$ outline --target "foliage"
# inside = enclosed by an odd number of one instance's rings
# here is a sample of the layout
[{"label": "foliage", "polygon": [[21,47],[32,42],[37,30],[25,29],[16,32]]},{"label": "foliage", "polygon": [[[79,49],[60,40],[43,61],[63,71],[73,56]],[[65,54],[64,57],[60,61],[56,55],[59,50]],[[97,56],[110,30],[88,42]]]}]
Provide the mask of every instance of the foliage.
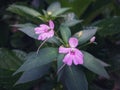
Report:
[{"label": "foliage", "polygon": [[[4,11],[0,15],[0,27],[2,27],[0,35],[1,40],[0,41],[0,87],[3,90],[21,90],[32,89],[36,88],[40,90],[53,90],[51,89],[60,90],[91,90],[96,89],[94,90],[112,89],[113,85],[113,81],[117,82],[115,78],[114,74],[119,76],[119,46],[120,30],[119,22],[120,24],[119,9],[119,5],[116,4],[117,0],[74,0],[58,0],[56,3],[56,0],[35,0],[31,1],[25,0],[27,1],[13,3],[8,6],[1,5],[0,7],[4,8]],[[63,60],[66,54],[59,54],[59,46],[69,47],[69,41],[70,37],[74,37],[78,39],[79,45],[77,48],[83,53],[84,57],[84,63],[80,65],[73,65],[69,66],[63,63]],[[51,20],[54,22],[55,27],[54,29],[55,35],[51,38],[44,41],[39,41],[38,38],[39,35],[35,33],[34,29],[38,26],[44,23],[45,24]],[[107,84],[104,84],[102,88],[102,82],[99,82],[103,80],[99,77],[101,77],[107,80]],[[96,35],[96,42],[90,42],[90,39]],[[39,44],[42,45],[39,50]],[[38,53],[36,53],[36,49],[38,49]],[[109,67],[106,72],[106,67]],[[7,0],[8,4],[11,2]],[[35,8],[37,4],[39,7]]]}]

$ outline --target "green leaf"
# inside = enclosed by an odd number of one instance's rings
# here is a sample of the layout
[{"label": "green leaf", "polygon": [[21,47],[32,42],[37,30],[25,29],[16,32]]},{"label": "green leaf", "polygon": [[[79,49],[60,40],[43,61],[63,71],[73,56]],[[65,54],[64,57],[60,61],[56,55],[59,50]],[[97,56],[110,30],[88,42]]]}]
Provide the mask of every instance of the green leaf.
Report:
[{"label": "green leaf", "polygon": [[60,32],[63,39],[66,44],[67,44],[69,39],[71,36],[71,32],[68,26],[66,26],[62,24],[60,27]]},{"label": "green leaf", "polygon": [[[61,71],[62,75],[61,78],[60,78],[63,84],[66,88],[65,90],[88,90],[88,85],[85,75],[82,71],[82,69],[76,66],[67,66],[67,65],[62,69],[62,73]],[[58,74],[59,76],[59,73]]]},{"label": "green leaf", "polygon": [[81,22],[82,22],[82,20],[78,20],[77,16],[72,12],[71,13],[65,14],[64,18],[65,20],[65,25],[69,26],[70,27],[75,25]]},{"label": "green leaf", "polygon": [[34,29],[36,26],[36,25],[29,23],[25,23],[27,24],[16,24],[11,26],[16,27],[18,27],[18,31],[19,30],[31,37],[35,39],[39,38],[38,37],[37,33],[36,35]]},{"label": "green leaf", "polygon": [[51,37],[53,38],[49,38],[47,42],[52,43],[56,43],[59,47],[60,43],[57,37],[55,36]]},{"label": "green leaf", "polygon": [[26,61],[14,74],[18,73],[22,71],[27,71],[32,69],[35,68],[45,65],[55,60],[57,56],[58,52],[58,49],[56,48],[48,47],[50,48],[45,48],[40,50],[38,54],[35,52],[31,54],[30,54],[26,57]]},{"label": "green leaf", "polygon": [[[85,18],[84,19],[83,23],[87,25],[91,23],[96,17],[102,13],[103,15],[103,12],[106,12],[106,9],[109,10],[114,8],[111,6],[113,3],[113,1],[111,0],[95,0],[84,13],[81,18]],[[110,15],[110,12],[112,11],[106,13]],[[110,6],[110,4],[111,4],[111,5]]]},{"label": "green leaf", "polygon": [[86,42],[92,38],[95,34],[97,30],[97,28],[95,27],[92,27],[88,28],[84,30],[80,31],[74,35],[74,36],[78,38],[79,42],[79,44],[82,44]]},{"label": "green leaf", "polygon": [[53,3],[48,7],[47,12],[50,12],[51,14],[51,16],[55,17],[62,14],[70,9],[71,8],[61,8],[61,6],[59,2],[55,2]]},{"label": "green leaf", "polygon": [[7,70],[3,69],[0,68],[0,89],[3,90],[28,90],[31,86],[33,84],[28,83],[30,84],[18,85],[20,86],[14,86],[14,85],[16,81],[19,77],[19,75],[17,75],[13,77],[12,75],[14,71]]},{"label": "green leaf", "polygon": [[51,64],[46,64],[48,65],[45,65],[35,68],[32,69],[24,72],[17,82],[15,84],[25,83],[31,81],[35,80],[40,78],[49,71],[50,65]]},{"label": "green leaf", "polygon": [[59,54],[57,58],[57,68],[58,76],[58,80],[59,82],[60,78],[62,75],[63,70],[61,69],[64,69],[63,59],[65,55],[63,54]]},{"label": "green leaf", "polygon": [[17,5],[12,5],[10,6],[9,6],[7,10],[8,10],[17,14],[20,14],[20,12],[23,12],[34,17],[38,17],[42,15],[41,14],[35,10],[31,8],[25,7],[27,6]]},{"label": "green leaf", "polygon": [[81,20],[72,20],[70,21],[65,21],[65,24],[70,27],[75,25],[81,22]]},{"label": "green leaf", "polygon": [[60,8],[62,9],[55,11],[56,12],[52,13],[52,16],[56,17],[57,16],[62,14],[70,9],[71,8]]},{"label": "green leaf", "polygon": [[87,52],[83,51],[82,51],[84,55],[84,61],[83,66],[84,66],[91,71],[99,75],[104,77],[109,78],[109,76],[105,69],[103,64],[100,63],[102,62],[97,61],[99,60]]},{"label": "green leaf", "polygon": [[61,8],[61,6],[59,2],[54,2],[51,4],[50,5],[47,9],[47,12],[49,12],[53,13],[57,11]]},{"label": "green leaf", "polygon": [[0,68],[2,68],[8,70],[14,71],[22,64],[25,59],[26,53],[22,51],[16,50],[11,51],[3,48],[0,48]]},{"label": "green leaf", "polygon": [[80,17],[91,3],[93,1],[91,0],[60,0],[62,6],[65,7],[71,7],[73,12],[75,12],[75,14],[78,14],[76,15]]},{"label": "green leaf", "polygon": [[95,60],[101,64],[101,65],[105,67],[109,67],[110,65],[96,58]]},{"label": "green leaf", "polygon": [[114,18],[109,18],[98,21],[93,24],[94,25],[100,28],[98,31],[98,34],[101,36],[108,36],[109,35],[110,36],[120,33],[120,17],[112,17]]},{"label": "green leaf", "polygon": [[62,62],[65,55],[63,54],[59,54],[57,58],[57,68],[60,69],[60,68],[63,64],[63,62]]}]

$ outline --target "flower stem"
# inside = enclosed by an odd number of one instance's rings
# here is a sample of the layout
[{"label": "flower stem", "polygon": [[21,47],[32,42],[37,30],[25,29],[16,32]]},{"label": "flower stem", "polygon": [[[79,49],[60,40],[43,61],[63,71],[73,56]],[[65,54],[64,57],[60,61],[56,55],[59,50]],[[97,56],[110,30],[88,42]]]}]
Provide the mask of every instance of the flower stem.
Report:
[{"label": "flower stem", "polygon": [[43,44],[39,44],[41,45],[39,46],[36,53],[38,54],[39,52],[39,50],[48,39],[49,38],[45,39],[42,43]]},{"label": "flower stem", "polygon": [[64,64],[58,69],[57,74],[63,69],[66,64]]}]

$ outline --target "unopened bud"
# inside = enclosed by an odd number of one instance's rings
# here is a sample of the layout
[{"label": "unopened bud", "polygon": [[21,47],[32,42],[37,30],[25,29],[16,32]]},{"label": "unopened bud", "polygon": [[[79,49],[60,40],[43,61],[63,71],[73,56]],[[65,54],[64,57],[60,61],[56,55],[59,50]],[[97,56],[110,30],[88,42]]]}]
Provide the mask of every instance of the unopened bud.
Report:
[{"label": "unopened bud", "polygon": [[50,15],[53,13],[50,11],[47,12],[49,16]]},{"label": "unopened bud", "polygon": [[94,36],[90,39],[90,43],[93,43],[95,41],[96,37]]}]

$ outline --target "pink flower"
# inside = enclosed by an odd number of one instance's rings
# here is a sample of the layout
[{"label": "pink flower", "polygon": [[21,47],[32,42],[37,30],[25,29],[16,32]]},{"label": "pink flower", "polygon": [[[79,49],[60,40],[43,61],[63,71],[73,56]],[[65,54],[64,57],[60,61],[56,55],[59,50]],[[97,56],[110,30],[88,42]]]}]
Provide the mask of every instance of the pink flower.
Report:
[{"label": "pink flower", "polygon": [[95,41],[96,37],[94,36],[90,39],[90,43],[93,43]]},{"label": "pink flower", "polygon": [[70,48],[66,48],[62,46],[59,47],[59,53],[61,53],[66,54],[63,60],[64,63],[70,66],[70,64],[71,66],[73,62],[75,65],[82,64],[83,64],[83,56],[82,52],[78,49],[76,48],[78,44],[78,40],[75,38],[73,37],[69,39],[69,42]]},{"label": "pink flower", "polygon": [[35,33],[39,35],[38,38],[38,40],[42,40],[42,41],[46,39],[50,38],[54,36],[54,24],[52,20],[49,21],[49,26],[45,24],[41,24],[40,26],[35,28],[34,31],[35,29]]}]

